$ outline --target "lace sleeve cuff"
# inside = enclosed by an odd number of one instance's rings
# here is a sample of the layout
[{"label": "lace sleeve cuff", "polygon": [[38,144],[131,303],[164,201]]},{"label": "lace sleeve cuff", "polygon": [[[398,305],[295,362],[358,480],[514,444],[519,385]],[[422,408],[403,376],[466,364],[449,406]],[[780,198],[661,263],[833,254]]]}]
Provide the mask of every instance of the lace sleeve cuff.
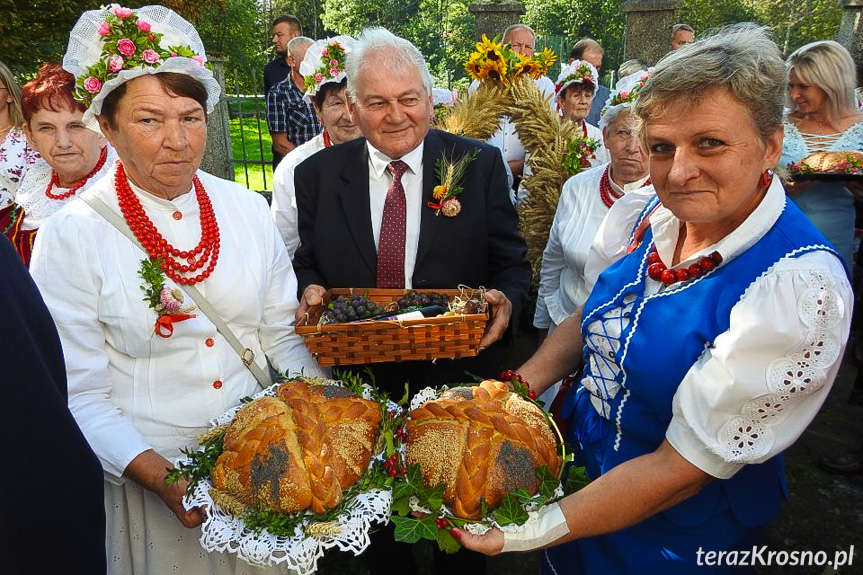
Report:
[{"label": "lace sleeve cuff", "polygon": [[675,417],[672,420],[666,433],[666,438],[675,450],[686,460],[706,473],[719,479],[727,479],[734,475],[744,465],[740,463],[729,463],[711,451],[699,441],[691,428],[684,422]]}]

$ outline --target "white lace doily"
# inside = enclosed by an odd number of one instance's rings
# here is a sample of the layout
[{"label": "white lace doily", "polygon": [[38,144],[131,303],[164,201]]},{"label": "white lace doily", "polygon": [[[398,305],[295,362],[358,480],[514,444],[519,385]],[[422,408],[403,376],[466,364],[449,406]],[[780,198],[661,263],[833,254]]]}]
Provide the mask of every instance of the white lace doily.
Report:
[{"label": "white lace doily", "polygon": [[[258,533],[246,528],[244,520],[222,510],[215,505],[210,494],[211,481],[207,479],[200,482],[192,493],[187,493],[183,501],[187,510],[198,506],[204,509],[205,520],[202,526],[201,545],[208,552],[231,552],[252,565],[265,566],[276,564],[285,564],[300,575],[307,575],[316,572],[318,559],[323,555],[324,550],[335,547],[359,555],[369,544],[369,530],[372,523],[386,524],[389,520],[393,493],[387,489],[375,489],[357,495],[347,502],[344,512],[336,520],[325,523],[317,522],[312,513],[297,527],[292,537],[276,536],[265,530]],[[210,421],[213,426],[228,424],[244,405],[239,405]],[[278,383],[254,395],[254,399],[267,395],[274,396],[280,384]],[[372,400],[371,388],[365,384],[363,398]],[[387,401],[388,411],[398,411],[398,405]],[[370,463],[370,467],[384,456],[382,452]],[[310,536],[307,532],[310,525],[314,534]],[[327,380],[331,384],[340,384],[333,380]],[[181,459],[176,463],[185,462],[189,460]]]},{"label": "white lace doily", "polygon": [[[522,525],[511,524],[503,526],[499,525],[492,515],[485,518],[483,523],[466,523],[462,528],[473,534],[482,535],[493,527],[505,532],[522,532],[538,520],[541,496],[537,493],[533,498],[522,505],[523,509],[528,512],[528,520]],[[445,385],[437,389],[430,387],[425,388],[413,396],[410,405],[411,412],[421,406],[428,401],[437,399],[440,394],[450,388]],[[411,510],[428,514],[432,514],[431,510],[418,505],[418,498],[414,496],[409,503]],[[552,498],[548,500],[546,504],[556,501],[564,496],[563,487],[559,484]],[[438,516],[455,517],[451,509],[444,503]],[[402,451],[407,450],[404,442],[401,447]]]}]

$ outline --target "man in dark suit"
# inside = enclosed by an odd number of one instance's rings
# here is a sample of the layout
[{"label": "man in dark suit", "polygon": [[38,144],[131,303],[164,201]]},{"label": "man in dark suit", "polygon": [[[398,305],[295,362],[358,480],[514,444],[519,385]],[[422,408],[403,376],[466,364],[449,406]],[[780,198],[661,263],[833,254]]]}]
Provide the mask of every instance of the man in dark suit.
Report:
[{"label": "man in dark suit", "polygon": [[[299,165],[295,173],[301,244],[293,261],[302,295],[298,318],[331,287],[388,287],[424,289],[486,286],[491,318],[480,346],[482,351],[501,338],[526,301],[531,271],[525,260],[526,246],[517,231],[517,214],[510,201],[506,176],[500,152],[495,147],[431,129],[431,79],[420,53],[409,43],[379,28],[365,32],[347,62],[349,108],[364,137],[346,144],[322,150]],[[458,197],[461,208],[457,215],[449,217],[428,206],[440,181],[435,174],[435,163],[443,157],[453,161],[474,150],[479,150],[460,183],[464,190]],[[417,365],[397,364],[398,374],[411,380],[414,391],[424,383],[445,384],[439,377],[464,378],[464,370],[480,369],[485,376],[493,373],[487,351],[479,356],[486,361],[421,363]],[[405,163],[395,241],[391,236],[389,205],[396,177],[388,172],[389,163],[400,160]],[[381,271],[394,240],[400,250],[395,256],[397,283],[382,284]],[[378,245],[384,245],[385,255],[381,259]]]},{"label": "man in dark suit", "polygon": [[[412,44],[382,29],[366,29],[346,62],[350,113],[365,137],[315,153],[295,169],[300,241],[294,260],[301,297],[298,318],[321,299],[326,287],[380,287],[430,290],[468,285],[472,287],[486,286],[491,317],[477,357],[454,361],[372,364],[377,384],[398,400],[407,381],[413,393],[421,388],[466,380],[465,371],[490,377],[503,367],[495,360],[499,341],[526,301],[531,271],[525,260],[526,246],[517,231],[517,214],[509,198],[508,184],[501,153],[492,146],[430,129],[432,113],[432,82],[421,54]],[[457,160],[473,150],[479,151],[461,179],[460,210],[449,217],[428,206],[440,181],[434,170],[439,159]],[[396,564],[401,574],[416,572],[409,545],[395,544],[389,531],[379,531],[362,557],[371,573],[389,573]],[[461,552],[452,557],[436,556],[433,572],[485,574],[485,559],[476,553]]]},{"label": "man in dark suit", "polygon": [[6,338],[0,352],[3,370],[0,380],[0,436],[4,444],[3,472],[0,476],[0,556],[4,573],[11,575],[65,574],[74,575],[96,575],[106,573],[105,522],[102,467],[67,408],[66,371],[59,338],[53,321],[32,279],[8,240],[0,236],[0,306]]}]

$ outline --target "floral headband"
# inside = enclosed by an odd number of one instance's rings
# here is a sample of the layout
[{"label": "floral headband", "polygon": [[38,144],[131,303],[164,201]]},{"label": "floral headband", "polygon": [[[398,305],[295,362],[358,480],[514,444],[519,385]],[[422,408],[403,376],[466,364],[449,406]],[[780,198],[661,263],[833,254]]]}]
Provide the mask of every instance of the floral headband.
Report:
[{"label": "floral headband", "polygon": [[139,9],[130,9],[114,4],[102,9],[87,11],[81,16],[70,34],[69,46],[63,61],[63,68],[76,76],[75,99],[88,107],[83,120],[90,128],[96,125],[95,116],[101,113],[102,102],[111,91],[126,82],[139,76],[161,72],[175,72],[192,76],[202,82],[208,92],[207,111],[211,112],[218,100],[221,89],[208,68],[203,44],[192,25],[168,8],[161,6],[145,6]]},{"label": "floral headband", "polygon": [[600,128],[604,128],[607,123],[605,120],[607,113],[614,108],[621,107],[631,107],[634,101],[637,99],[640,92],[652,73],[652,69],[641,70],[620,79],[617,84],[614,90],[610,95],[601,112]]},{"label": "floral headband", "polygon": [[557,81],[555,88],[555,93],[560,94],[565,88],[574,83],[583,83],[587,82],[592,84],[594,93],[595,93],[598,85],[598,73],[595,67],[589,62],[581,60],[575,60],[570,64],[563,67]]},{"label": "floral headband", "polygon": [[302,62],[299,71],[303,75],[305,84],[305,98],[309,100],[327,83],[338,83],[346,78],[345,65],[345,60],[352,50],[356,42],[351,36],[339,36],[334,38],[325,40],[319,40],[310,45]]}]

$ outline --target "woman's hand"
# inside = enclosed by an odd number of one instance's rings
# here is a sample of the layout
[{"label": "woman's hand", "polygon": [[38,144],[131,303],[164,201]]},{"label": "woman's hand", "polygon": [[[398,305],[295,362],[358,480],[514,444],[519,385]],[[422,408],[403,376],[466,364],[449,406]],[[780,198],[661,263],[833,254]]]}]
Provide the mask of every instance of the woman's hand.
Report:
[{"label": "woman's hand", "polygon": [[166,484],[165,479],[168,471],[173,468],[171,462],[151,449],[140,454],[131,461],[124,471],[123,476],[136,482],[146,489],[157,494],[185,527],[193,528],[203,524],[203,513],[198,507],[187,511],[182,502],[188,484],[187,480],[180,480],[170,485]]},{"label": "woman's hand", "polygon": [[501,553],[504,543],[504,535],[499,529],[493,528],[482,535],[475,535],[463,529],[457,528],[453,528],[451,532],[461,543],[465,548],[488,555],[496,555]]}]

